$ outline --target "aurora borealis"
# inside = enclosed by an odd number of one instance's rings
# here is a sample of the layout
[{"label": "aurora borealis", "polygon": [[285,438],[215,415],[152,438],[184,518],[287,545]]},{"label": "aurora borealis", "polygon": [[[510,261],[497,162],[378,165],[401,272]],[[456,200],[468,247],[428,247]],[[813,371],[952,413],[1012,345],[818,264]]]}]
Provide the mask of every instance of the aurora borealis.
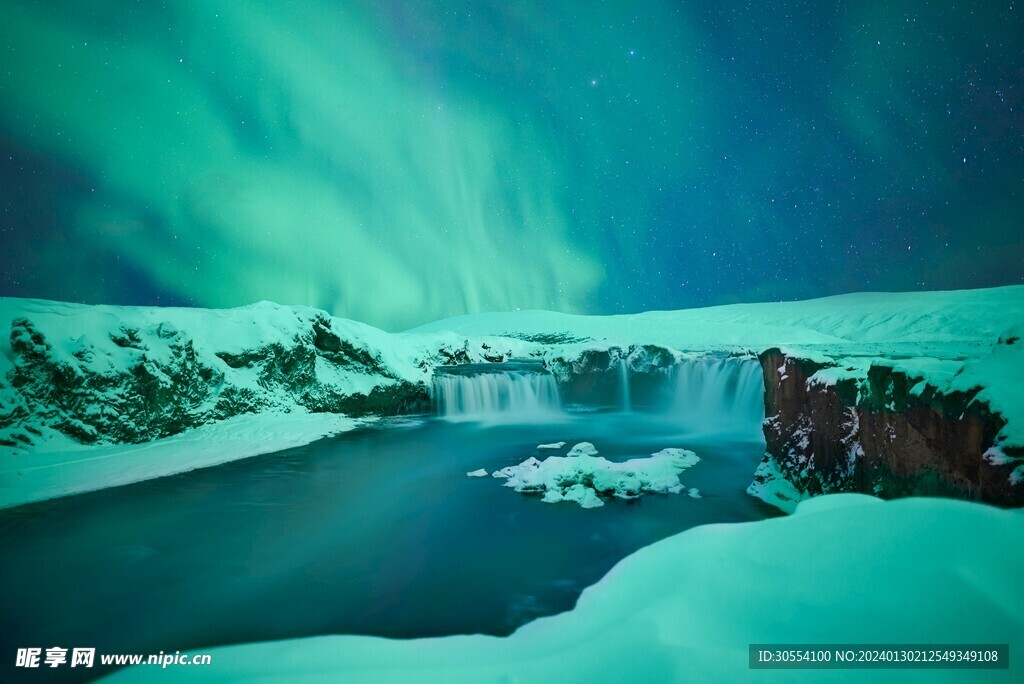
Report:
[{"label": "aurora borealis", "polygon": [[397,330],[451,314],[522,307],[605,313],[816,296],[852,291],[962,288],[1018,283],[1024,278],[1024,10],[1011,1],[962,3],[922,2],[452,2],[279,2],[6,2],[0,25],[0,294],[100,303],[235,306],[263,299],[322,307],[336,314]]}]

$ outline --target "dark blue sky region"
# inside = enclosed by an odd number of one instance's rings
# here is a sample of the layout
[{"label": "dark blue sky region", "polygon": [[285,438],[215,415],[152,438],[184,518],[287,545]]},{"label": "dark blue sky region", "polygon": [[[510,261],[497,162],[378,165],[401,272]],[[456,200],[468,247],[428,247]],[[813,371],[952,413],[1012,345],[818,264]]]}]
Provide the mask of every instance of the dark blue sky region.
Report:
[{"label": "dark blue sky region", "polygon": [[452,314],[520,307],[608,313],[819,296],[849,291],[969,288],[1019,283],[1024,277],[1024,20],[1016,2],[449,2],[169,2],[163,6],[119,0],[69,7],[66,3],[7,2],[3,11],[0,118],[0,294],[110,303],[228,306],[264,299],[316,306],[395,330]]}]

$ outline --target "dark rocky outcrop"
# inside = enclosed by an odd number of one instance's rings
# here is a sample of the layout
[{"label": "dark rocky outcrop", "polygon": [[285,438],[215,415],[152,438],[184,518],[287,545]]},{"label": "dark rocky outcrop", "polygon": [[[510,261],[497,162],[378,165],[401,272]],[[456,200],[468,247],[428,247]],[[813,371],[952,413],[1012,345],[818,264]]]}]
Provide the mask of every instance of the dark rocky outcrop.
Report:
[{"label": "dark rocky outcrop", "polygon": [[1024,486],[1013,484],[1010,477],[1012,466],[986,456],[1006,422],[970,392],[941,393],[927,382],[921,391],[922,378],[909,376],[881,363],[872,364],[865,377],[850,377],[831,382],[817,382],[811,376],[834,364],[789,357],[776,348],[759,355],[766,385],[764,432],[767,444],[766,455],[752,488],[768,486],[772,477],[782,477],[803,496],[837,492],[871,493],[886,498],[915,495],[951,496],[1007,506],[1024,506]]},{"label": "dark rocky outcrop", "polygon": [[[135,443],[171,435],[195,426],[241,414],[298,407],[313,412],[340,412],[355,416],[371,413],[383,415],[426,409],[430,401],[425,384],[400,378],[382,362],[379,355],[359,340],[348,340],[332,329],[331,319],[325,315],[312,318],[286,342],[261,343],[258,339],[242,351],[198,352],[190,334],[164,322],[143,330],[123,325],[108,336],[118,352],[115,359],[102,341],[78,338],[71,353],[50,341],[28,318],[13,319],[10,336],[13,370],[6,379],[12,392],[0,400],[0,446],[31,446],[44,428],[54,429],[82,443]],[[344,384],[321,378],[338,378],[343,373],[367,378],[368,392],[345,391]]]},{"label": "dark rocky outcrop", "polygon": [[628,347],[614,346],[605,348],[581,349],[575,348],[574,353],[554,356],[546,359],[546,365],[558,381],[563,400],[570,403],[614,405],[620,387],[623,364],[627,372],[634,401],[639,405],[654,403],[665,390],[665,374],[678,363],[678,354],[666,348],[654,345],[633,345]]}]

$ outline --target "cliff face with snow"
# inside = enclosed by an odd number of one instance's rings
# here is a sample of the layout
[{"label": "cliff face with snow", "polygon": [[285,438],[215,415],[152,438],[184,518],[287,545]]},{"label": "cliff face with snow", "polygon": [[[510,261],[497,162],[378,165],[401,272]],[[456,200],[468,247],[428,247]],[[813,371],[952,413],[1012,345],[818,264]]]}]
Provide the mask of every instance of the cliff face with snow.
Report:
[{"label": "cliff face with snow", "polygon": [[844,492],[871,493],[887,498],[906,496],[950,496],[1009,506],[1024,506],[1021,459],[1024,449],[1005,444],[1007,420],[978,396],[983,388],[966,383],[963,389],[938,386],[920,376],[878,360],[863,372],[787,355],[774,348],[760,355],[766,386],[764,431],[767,451],[751,486],[751,492],[788,510],[800,498],[827,493]]},{"label": "cliff face with snow", "polygon": [[[13,369],[8,379],[15,394],[0,417],[5,432],[0,440],[6,447],[32,443],[48,427],[84,443],[107,442],[139,442],[170,435],[214,420],[276,408],[299,406],[311,411],[331,411],[359,415],[369,412],[392,413],[417,405],[425,395],[422,385],[398,378],[369,348],[342,338],[333,331],[327,317],[305,321],[290,340],[254,344],[251,348],[232,352],[200,349],[189,332],[167,323],[134,326],[121,324],[104,339],[77,338],[72,349],[62,349],[28,318],[16,318],[11,324],[10,343]],[[365,387],[345,387],[341,375],[356,375],[372,384]]]},{"label": "cliff face with snow", "polygon": [[0,318],[9,324],[9,335],[0,364],[0,447],[23,450],[57,435],[85,444],[137,443],[172,435],[187,429],[242,414],[275,411],[295,411],[385,415],[426,410],[430,405],[426,384],[436,364],[506,359],[517,343],[511,339],[505,348],[495,341],[470,342],[455,335],[413,336],[393,335],[313,309],[263,303],[232,310],[166,309],[125,307],[95,307],[28,300],[0,301]]}]

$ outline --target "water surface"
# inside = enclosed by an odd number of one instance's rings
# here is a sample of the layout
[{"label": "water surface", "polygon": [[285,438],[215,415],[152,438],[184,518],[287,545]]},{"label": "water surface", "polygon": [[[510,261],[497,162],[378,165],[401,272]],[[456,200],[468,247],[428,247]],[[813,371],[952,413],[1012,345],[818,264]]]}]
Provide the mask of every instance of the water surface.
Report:
[{"label": "water surface", "polygon": [[[759,440],[687,435],[680,428],[643,413],[574,413],[564,424],[483,426],[429,419],[385,423],[290,450],[184,474],[0,512],[1,572],[5,588],[0,594],[0,651],[12,660],[16,647],[91,646],[108,653],[195,651],[202,646],[318,635],[349,633],[412,637],[467,633],[507,634],[530,619],[570,609],[583,589],[636,549],[695,525],[760,519],[773,511],[744,492],[764,448]],[[702,500],[682,495],[647,496],[637,501],[609,500],[603,508],[584,510],[573,504],[547,504],[502,486],[503,479],[465,477],[466,472],[482,467],[490,471],[539,455],[535,445],[557,441],[592,441],[603,456],[615,460],[647,455],[666,447],[692,448],[703,460],[681,476],[685,486],[700,488]]]}]

